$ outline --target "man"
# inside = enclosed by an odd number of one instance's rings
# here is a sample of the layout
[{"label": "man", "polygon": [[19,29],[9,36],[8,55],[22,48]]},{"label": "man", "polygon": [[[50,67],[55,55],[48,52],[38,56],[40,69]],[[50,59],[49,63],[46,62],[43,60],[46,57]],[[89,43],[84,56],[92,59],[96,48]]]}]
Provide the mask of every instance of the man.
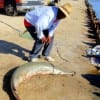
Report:
[{"label": "man", "polygon": [[48,3],[49,6],[54,6],[60,2],[60,0],[49,0]]},{"label": "man", "polygon": [[[30,57],[29,55],[30,61],[32,61],[33,62],[38,60],[38,56],[41,55],[47,60],[50,61],[54,61],[54,59],[50,57],[50,53],[52,48],[54,37],[54,31],[58,25],[60,20],[66,18],[67,16],[68,18],[71,11],[72,6],[68,3],[62,6],[58,7],[54,6],[44,6],[31,11],[26,13],[24,20],[24,24],[26,28],[29,32],[35,41],[34,44],[32,51],[30,53]],[[42,54],[41,52],[42,50]]]}]

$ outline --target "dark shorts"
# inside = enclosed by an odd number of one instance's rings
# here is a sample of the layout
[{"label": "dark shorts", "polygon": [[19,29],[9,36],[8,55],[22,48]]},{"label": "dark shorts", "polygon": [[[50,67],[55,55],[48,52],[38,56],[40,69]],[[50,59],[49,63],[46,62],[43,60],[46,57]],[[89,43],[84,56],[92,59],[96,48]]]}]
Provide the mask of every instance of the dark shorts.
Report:
[{"label": "dark shorts", "polygon": [[[35,27],[33,26],[29,26],[31,27],[26,27],[26,28],[29,32],[34,40],[37,40],[38,39]],[[49,31],[48,33],[48,29],[44,30],[43,31],[44,36],[48,37]]]}]

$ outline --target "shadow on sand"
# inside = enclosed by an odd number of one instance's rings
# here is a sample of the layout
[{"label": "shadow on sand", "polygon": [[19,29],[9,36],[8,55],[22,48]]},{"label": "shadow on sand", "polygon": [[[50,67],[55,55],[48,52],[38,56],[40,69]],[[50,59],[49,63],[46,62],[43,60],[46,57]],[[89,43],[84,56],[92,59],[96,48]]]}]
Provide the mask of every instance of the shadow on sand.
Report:
[{"label": "shadow on sand", "polygon": [[13,73],[16,69],[17,67],[14,68],[8,71],[5,75],[3,79],[3,90],[8,94],[9,98],[9,100],[16,100],[11,90],[11,84],[10,86],[11,77]]},{"label": "shadow on sand", "polygon": [[95,89],[93,93],[94,95],[100,98],[100,73],[98,74],[88,74],[82,75],[82,77],[88,80],[93,87],[94,85],[94,89]]},{"label": "shadow on sand", "polygon": [[86,15],[87,19],[85,25],[87,28],[88,26],[88,33],[90,34],[87,34],[87,37],[90,38],[96,42],[96,44],[100,44],[100,40],[98,38],[97,32],[93,22],[92,19],[92,18],[88,10],[86,10]]},{"label": "shadow on sand", "polygon": [[23,59],[25,57],[25,53],[23,52],[28,52],[29,54],[30,51],[24,48],[23,48],[20,46],[14,43],[9,42],[4,40],[0,40],[0,53],[9,54],[11,54],[19,57]]}]

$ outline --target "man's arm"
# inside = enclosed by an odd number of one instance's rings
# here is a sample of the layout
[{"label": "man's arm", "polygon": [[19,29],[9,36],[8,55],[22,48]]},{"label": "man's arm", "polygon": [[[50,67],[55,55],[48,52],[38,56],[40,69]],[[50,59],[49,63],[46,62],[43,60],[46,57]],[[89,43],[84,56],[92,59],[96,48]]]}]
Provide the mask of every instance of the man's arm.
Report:
[{"label": "man's arm", "polygon": [[49,35],[51,38],[54,34],[54,31],[58,25],[59,23],[58,19],[57,21],[56,19],[54,22],[48,30],[49,31]]}]

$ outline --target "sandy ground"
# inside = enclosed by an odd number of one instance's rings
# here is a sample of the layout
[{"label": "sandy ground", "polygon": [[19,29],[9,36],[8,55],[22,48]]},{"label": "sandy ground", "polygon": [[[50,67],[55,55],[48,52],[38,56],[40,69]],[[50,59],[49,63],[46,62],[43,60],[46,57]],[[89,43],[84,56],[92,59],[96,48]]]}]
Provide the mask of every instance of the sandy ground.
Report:
[{"label": "sandy ground", "polygon": [[[73,10],[71,14],[69,19],[64,19],[56,30],[55,33],[55,40],[53,49],[51,53],[51,56],[55,58],[56,61],[52,64],[58,66],[66,71],[75,71],[76,75],[72,77],[68,75],[66,80],[64,82],[66,83],[62,83],[67,87],[62,89],[66,89],[68,90],[63,90],[64,93],[63,96],[67,97],[65,98],[58,99],[54,97],[56,96],[52,94],[52,99],[48,98],[50,95],[45,99],[45,97],[43,100],[54,100],[99,100],[100,98],[100,73],[97,74],[99,75],[92,73],[97,69],[90,63],[89,58],[86,57],[86,53],[85,51],[95,43],[93,39],[87,37],[90,33],[89,34],[89,29],[87,21],[88,21],[86,13],[86,7],[84,1],[85,0],[70,0],[70,1],[73,6]],[[14,100],[10,88],[10,79],[13,71],[16,67],[26,63],[28,63],[22,59],[24,56],[28,56],[28,53],[31,49],[33,45],[33,41],[26,39],[20,37],[18,32],[12,28],[5,24],[1,22],[2,21],[8,24],[21,31],[25,30],[23,23],[23,21],[24,15],[19,15],[15,17],[6,16],[1,12],[0,16],[0,100]],[[54,82],[58,81],[59,83],[63,82],[62,81],[62,78],[58,78],[58,80],[56,78]],[[40,94],[40,98],[34,99],[37,100],[41,100],[41,92],[37,92],[39,97]],[[68,1],[69,0],[64,0],[60,3],[62,4]],[[27,94],[29,91],[20,90]],[[54,87],[55,86],[49,84],[48,87],[50,86]],[[59,87],[60,84],[56,85],[59,86],[56,88],[60,88]],[[31,92],[34,94],[35,92],[36,91]],[[47,83],[44,84],[48,84],[48,81]],[[23,99],[26,100],[28,99]],[[52,92],[52,88],[51,91]]]}]

